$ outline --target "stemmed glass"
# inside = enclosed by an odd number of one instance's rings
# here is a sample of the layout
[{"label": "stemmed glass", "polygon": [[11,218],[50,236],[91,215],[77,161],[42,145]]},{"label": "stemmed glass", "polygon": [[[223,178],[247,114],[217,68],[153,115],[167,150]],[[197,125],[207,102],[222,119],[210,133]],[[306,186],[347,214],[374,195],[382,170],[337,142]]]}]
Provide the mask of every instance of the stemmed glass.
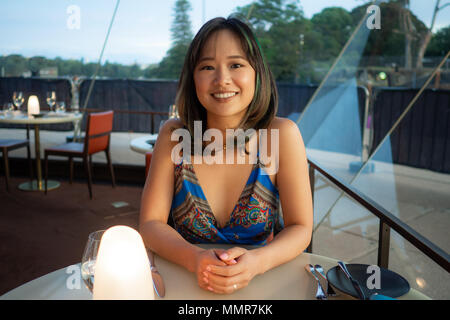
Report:
[{"label": "stemmed glass", "polygon": [[178,112],[177,108],[175,104],[169,106],[169,119],[175,118],[179,118],[178,113]]},{"label": "stemmed glass", "polygon": [[100,244],[101,237],[106,230],[100,230],[89,234],[87,243],[84,252],[81,263],[81,275],[84,282],[86,286],[92,294],[93,289],[94,279],[94,275],[96,260]]},{"label": "stemmed glass", "polygon": [[177,108],[175,104],[171,105],[169,105],[168,118],[168,119],[163,119],[160,121],[158,133],[162,130],[161,129],[167,120],[169,119],[178,118],[179,118],[178,112]]},{"label": "stemmed glass", "polygon": [[59,113],[64,113],[66,111],[65,102],[63,101],[61,101],[56,104],[56,112]]},{"label": "stemmed glass", "polygon": [[46,95],[46,101],[50,108],[50,111],[53,111],[53,108],[56,102],[56,95],[55,91],[48,91]]},{"label": "stemmed glass", "polygon": [[23,92],[19,92],[21,91],[17,92],[13,92],[13,102],[17,109],[18,110],[20,110],[21,107],[24,102],[24,99]]}]

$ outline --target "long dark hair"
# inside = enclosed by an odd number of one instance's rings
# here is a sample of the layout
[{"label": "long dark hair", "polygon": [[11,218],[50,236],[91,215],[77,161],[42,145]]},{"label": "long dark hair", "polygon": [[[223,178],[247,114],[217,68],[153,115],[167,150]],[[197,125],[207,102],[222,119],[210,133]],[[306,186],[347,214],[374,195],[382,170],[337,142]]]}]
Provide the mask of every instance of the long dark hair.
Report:
[{"label": "long dark hair", "polygon": [[226,29],[232,31],[240,40],[243,50],[246,54],[249,62],[255,71],[256,75],[255,92],[254,96],[242,120],[238,127],[244,130],[251,128],[256,130],[267,128],[277,113],[278,103],[278,95],[276,85],[272,74],[263,56],[262,51],[252,31],[247,24],[234,17],[230,17],[226,19],[222,17],[218,17],[206,22],[201,28],[194,38],[190,45],[184,60],[184,65],[180,76],[176,98],[176,103],[180,118],[185,128],[189,130],[191,137],[194,137],[194,121],[202,121],[202,131],[206,130],[206,110],[201,104],[197,97],[194,79],[194,70],[200,58],[201,51],[209,37],[215,32]]}]

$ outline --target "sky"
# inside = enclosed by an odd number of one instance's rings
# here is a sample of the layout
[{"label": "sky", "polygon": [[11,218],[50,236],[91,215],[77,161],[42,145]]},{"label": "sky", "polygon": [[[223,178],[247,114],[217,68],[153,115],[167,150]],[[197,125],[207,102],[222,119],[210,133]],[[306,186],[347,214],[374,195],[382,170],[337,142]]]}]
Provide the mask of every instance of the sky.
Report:
[{"label": "sky", "polygon": [[[84,58],[84,62],[97,62],[104,42],[117,0],[0,0],[0,55],[17,53],[27,57],[39,55],[50,58],[61,57],[65,59],[77,59]],[[143,66],[161,61],[171,44],[170,28],[173,18],[173,8],[176,0],[121,0],[118,9],[102,61],[116,62],[124,64],[138,63]],[[192,8],[190,16],[194,34],[199,30],[204,21],[219,16],[228,16],[236,7],[249,4],[253,0],[190,0]],[[300,4],[306,17],[310,18],[324,8],[334,6],[339,6],[349,11],[367,1],[361,0],[300,0]],[[435,0],[411,0],[411,11],[429,26],[431,21]],[[450,24],[450,5],[439,12],[434,31]],[[443,4],[450,0],[441,0]]]}]

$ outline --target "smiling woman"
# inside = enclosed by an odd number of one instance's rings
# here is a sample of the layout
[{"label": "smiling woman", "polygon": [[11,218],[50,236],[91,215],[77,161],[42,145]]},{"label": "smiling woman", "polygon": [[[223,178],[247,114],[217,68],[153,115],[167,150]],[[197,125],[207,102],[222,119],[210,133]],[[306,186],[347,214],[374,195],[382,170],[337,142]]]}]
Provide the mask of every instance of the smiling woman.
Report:
[{"label": "smiling woman", "polygon": [[[305,150],[298,127],[290,120],[276,117],[277,103],[277,91],[273,77],[251,30],[246,24],[235,18],[216,18],[206,23],[200,30],[189,47],[180,79],[176,101],[181,119],[168,120],[160,132],[154,149],[150,169],[142,196],[140,220],[140,231],[146,245],[161,256],[183,266],[196,275],[199,286],[203,289],[222,294],[231,293],[247,286],[255,276],[293,259],[307,247],[310,241],[312,228],[312,202]],[[223,134],[214,137],[220,141],[205,142],[200,146],[194,146],[194,157],[203,155],[197,153],[213,144],[224,145],[214,151],[218,158],[227,156],[227,162],[219,161],[190,162],[191,154],[186,155],[178,162],[172,162],[172,153],[178,141],[172,141],[173,133],[182,127],[194,141],[198,134],[193,126],[199,122],[204,130],[216,129]],[[255,134],[246,139],[242,150],[220,139],[230,131],[249,132],[251,128]],[[264,153],[278,156],[280,166],[276,172],[268,172],[261,158]],[[217,249],[205,250],[193,245],[199,243],[220,243],[237,244],[229,250]],[[257,151],[257,163],[253,162],[247,150],[256,141],[262,142]],[[228,161],[230,155],[234,159],[245,149],[244,162]],[[255,250],[245,250],[242,245],[261,245]],[[167,225],[169,214],[172,216],[175,230]],[[260,131],[267,131],[266,138],[261,138]]]}]

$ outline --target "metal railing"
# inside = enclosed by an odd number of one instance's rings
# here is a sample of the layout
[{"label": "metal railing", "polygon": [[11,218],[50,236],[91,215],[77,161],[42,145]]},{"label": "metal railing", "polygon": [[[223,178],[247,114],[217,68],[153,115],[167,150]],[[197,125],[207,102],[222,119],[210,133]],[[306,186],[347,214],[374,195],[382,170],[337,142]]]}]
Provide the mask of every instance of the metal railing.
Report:
[{"label": "metal railing", "polygon": [[[443,250],[426,238],[374,201],[351,186],[343,182],[328,172],[323,169],[316,163],[308,158],[311,189],[314,203],[314,196],[315,176],[316,170],[337,187],[351,198],[380,219],[378,246],[378,257],[377,264],[381,267],[388,268],[389,261],[390,241],[390,233],[391,229],[395,231],[414,246],[448,272],[450,272],[450,262],[449,255]],[[312,254],[313,238],[306,251]]]}]

